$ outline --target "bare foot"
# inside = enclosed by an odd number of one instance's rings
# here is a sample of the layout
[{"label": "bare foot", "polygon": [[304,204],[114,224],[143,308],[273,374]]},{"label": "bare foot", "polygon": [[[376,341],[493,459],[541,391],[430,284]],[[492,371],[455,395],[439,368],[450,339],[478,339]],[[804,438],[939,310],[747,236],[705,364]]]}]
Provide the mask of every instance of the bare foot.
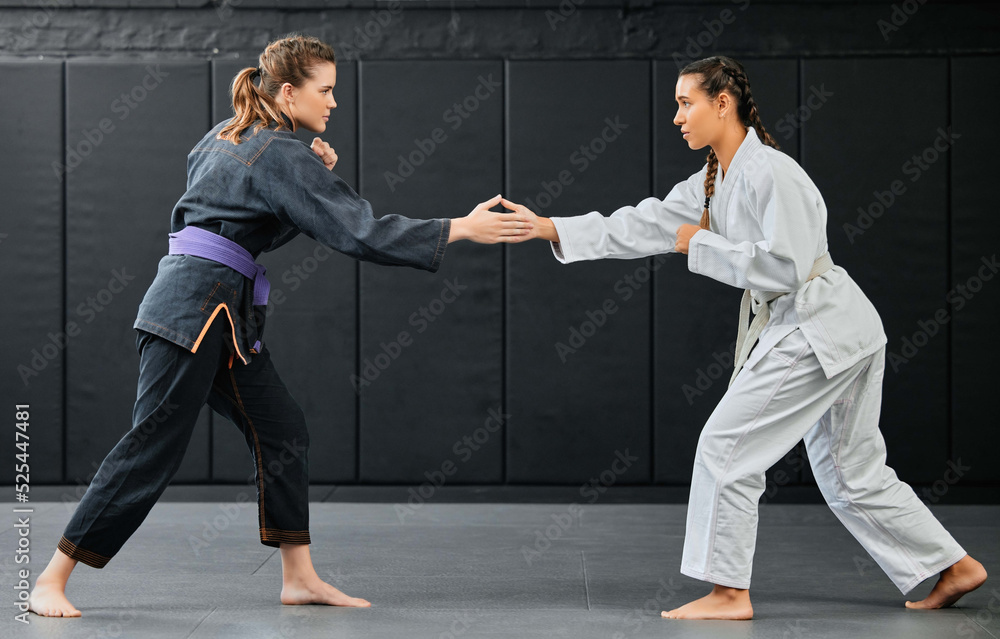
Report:
[{"label": "bare foot", "polygon": [[961,597],[982,585],[987,577],[987,573],[982,564],[966,554],[962,559],[940,573],[939,580],[930,593],[925,599],[915,602],[905,601],[905,607],[912,609],[934,609],[948,607],[957,602]]},{"label": "bare foot", "polygon": [[673,610],[661,612],[661,617],[672,619],[706,619],[747,620],[752,619],[753,613],[748,590],[715,585],[713,591],[708,595]]},{"label": "bare foot", "polygon": [[364,599],[351,597],[329,584],[323,581],[318,576],[311,579],[286,582],[282,589],[280,597],[281,603],[288,605],[317,604],[351,607],[370,607],[371,603]]},{"label": "bare foot", "polygon": [[58,581],[52,582],[45,580],[40,576],[35,585],[29,597],[28,609],[38,615],[53,617],[79,617],[83,614],[71,604],[65,596],[64,587]]}]

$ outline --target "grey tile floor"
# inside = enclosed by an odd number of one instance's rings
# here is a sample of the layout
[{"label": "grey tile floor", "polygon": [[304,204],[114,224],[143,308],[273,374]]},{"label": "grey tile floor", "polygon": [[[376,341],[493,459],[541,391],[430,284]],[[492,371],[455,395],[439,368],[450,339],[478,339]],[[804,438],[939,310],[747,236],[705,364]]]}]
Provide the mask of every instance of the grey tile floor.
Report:
[{"label": "grey tile floor", "polygon": [[[72,619],[30,617],[27,625],[15,622],[17,532],[11,526],[0,531],[0,583],[4,591],[0,638],[230,638],[395,637],[404,638],[507,637],[638,638],[642,637],[940,639],[955,637],[1000,637],[1000,577],[994,577],[955,607],[938,611],[910,611],[903,607],[904,598],[824,505],[762,504],[752,591],[756,619],[747,623],[662,620],[659,613],[707,593],[708,585],[679,574],[686,505],[587,504],[576,509],[564,504],[426,504],[405,514],[393,503],[311,503],[312,558],[320,575],[346,592],[372,600],[371,609],[340,609],[321,606],[282,606],[278,600],[281,582],[280,555],[257,541],[256,504],[231,501],[182,503],[161,500],[121,552],[101,571],[80,564],[69,582],[68,595],[84,616]],[[1000,506],[935,506],[931,509],[965,548],[1000,576]],[[33,502],[30,548],[31,581],[44,568],[76,502]],[[920,599],[934,586],[932,577],[909,595]],[[13,502],[2,504],[13,520]]]}]

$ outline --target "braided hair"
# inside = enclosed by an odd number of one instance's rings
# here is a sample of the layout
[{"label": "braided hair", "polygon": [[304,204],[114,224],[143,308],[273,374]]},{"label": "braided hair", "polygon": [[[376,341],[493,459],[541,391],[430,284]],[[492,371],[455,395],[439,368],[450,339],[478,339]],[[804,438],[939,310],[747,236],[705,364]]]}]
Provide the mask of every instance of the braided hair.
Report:
[{"label": "braided hair", "polygon": [[[776,149],[780,148],[778,144],[765,129],[760,119],[747,76],[742,64],[734,59],[724,56],[713,56],[690,63],[679,72],[679,76],[697,73],[701,78],[700,88],[710,100],[715,100],[721,92],[727,92],[734,100],[737,105],[737,113],[741,123],[745,126],[753,126],[762,142]],[[706,195],[703,214],[700,223],[701,228],[709,229],[709,204],[715,189],[715,181],[718,169],[718,159],[714,149],[711,149],[706,159],[708,165],[704,187]]]}]

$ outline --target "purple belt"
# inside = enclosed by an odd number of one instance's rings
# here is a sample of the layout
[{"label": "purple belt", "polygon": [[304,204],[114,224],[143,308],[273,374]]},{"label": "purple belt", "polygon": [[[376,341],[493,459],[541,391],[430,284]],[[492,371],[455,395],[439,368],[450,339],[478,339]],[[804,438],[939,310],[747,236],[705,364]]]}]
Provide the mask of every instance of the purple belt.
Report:
[{"label": "purple belt", "polygon": [[[270,285],[265,275],[267,268],[256,263],[252,255],[245,249],[236,243],[215,233],[196,227],[188,226],[178,232],[169,234],[169,254],[185,254],[212,260],[225,265],[254,281],[253,305],[266,305],[268,300]],[[258,350],[261,346],[259,340],[253,350]]]}]

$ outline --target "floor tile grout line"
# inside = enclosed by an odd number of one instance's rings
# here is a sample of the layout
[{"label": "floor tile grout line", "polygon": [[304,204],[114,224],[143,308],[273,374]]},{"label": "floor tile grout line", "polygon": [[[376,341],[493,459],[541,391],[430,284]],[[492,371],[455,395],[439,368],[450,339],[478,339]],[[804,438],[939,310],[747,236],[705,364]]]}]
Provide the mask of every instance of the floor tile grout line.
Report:
[{"label": "floor tile grout line", "polygon": [[967,611],[963,611],[963,614],[975,624],[981,628],[991,637],[993,637],[993,639],[997,639],[996,635],[994,634],[988,629],[975,619],[976,618]]},{"label": "floor tile grout line", "polygon": [[185,639],[189,639],[196,631],[199,626],[212,614],[217,610],[218,610],[218,606],[215,606],[210,612],[203,617],[187,636]]},{"label": "floor tile grout line", "polygon": [[589,591],[588,579],[586,567],[585,555],[583,549],[580,552],[583,571],[585,590],[588,611],[592,611],[590,602]]},{"label": "floor tile grout line", "polygon": [[279,551],[276,549],[270,553],[258,567],[258,568],[254,570],[251,574],[251,576],[255,575],[267,562],[272,557]]}]

